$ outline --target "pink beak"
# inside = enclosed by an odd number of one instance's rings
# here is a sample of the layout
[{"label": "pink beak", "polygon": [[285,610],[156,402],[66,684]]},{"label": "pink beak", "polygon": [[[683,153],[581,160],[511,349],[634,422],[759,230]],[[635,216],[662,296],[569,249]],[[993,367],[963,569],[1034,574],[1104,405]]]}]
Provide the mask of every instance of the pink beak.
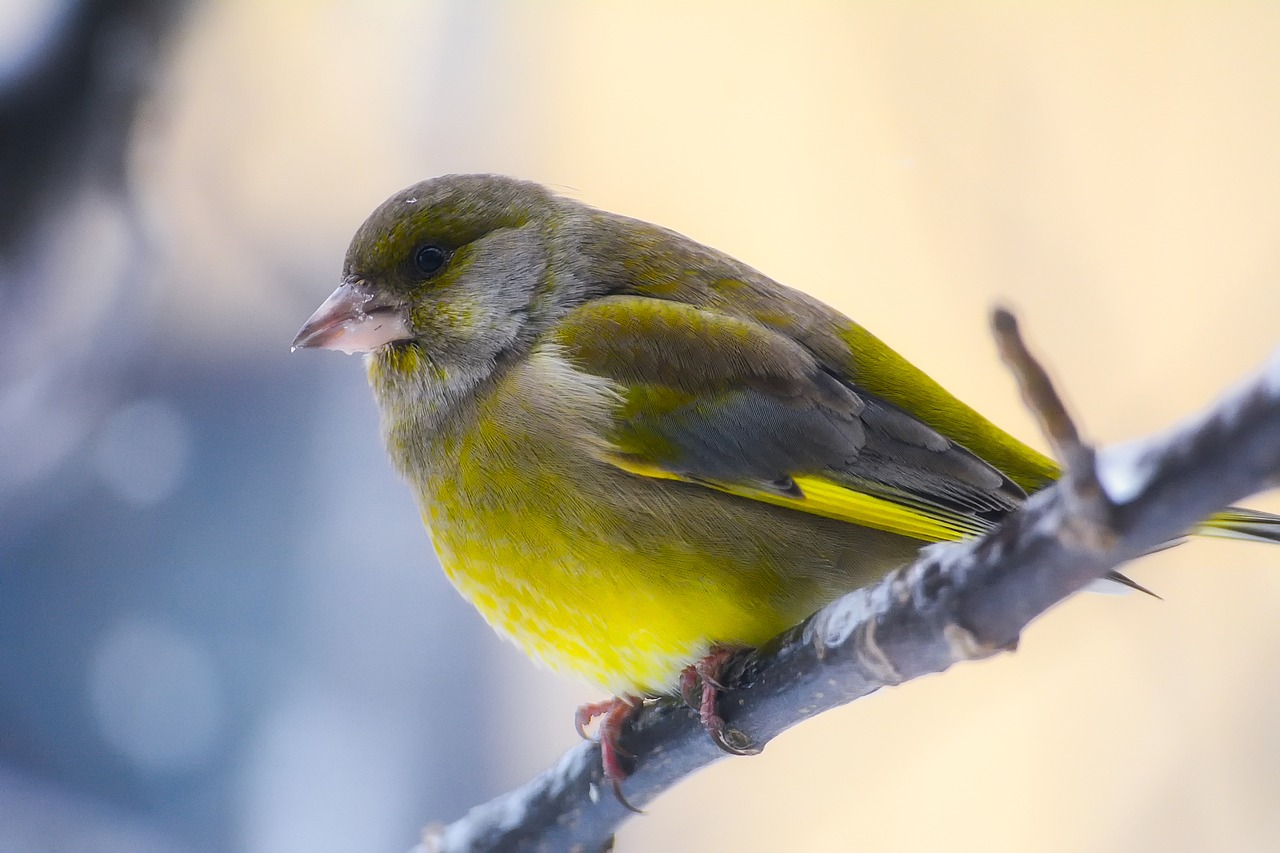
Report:
[{"label": "pink beak", "polygon": [[374,304],[374,297],[362,287],[360,282],[346,281],[333,292],[306,322],[293,341],[291,349],[306,348],[322,348],[338,350],[345,353],[368,352],[390,343],[413,338],[404,310]]}]

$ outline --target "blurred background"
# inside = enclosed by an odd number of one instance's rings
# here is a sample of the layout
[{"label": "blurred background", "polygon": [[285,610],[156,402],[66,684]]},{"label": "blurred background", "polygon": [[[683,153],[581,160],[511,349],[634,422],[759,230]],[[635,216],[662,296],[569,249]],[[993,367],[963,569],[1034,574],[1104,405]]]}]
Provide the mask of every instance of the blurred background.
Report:
[{"label": "blurred background", "polygon": [[[447,821],[543,769],[574,742],[573,707],[600,694],[540,670],[495,638],[440,574],[409,494],[385,461],[360,361],[328,352],[288,353],[293,333],[336,283],[348,237],[375,205],[398,188],[440,172],[495,171],[541,180],[592,204],[669,225],[839,306],[1007,428],[1039,442],[985,331],[993,302],[1012,304],[1093,438],[1108,443],[1157,430],[1196,410],[1259,363],[1280,340],[1280,4],[1221,0],[1076,4],[837,2],[541,2],[9,0],[0,5],[0,702],[0,851],[406,851],[429,821]],[[1165,598],[1078,596],[1031,626],[1019,652],[877,694],[786,734],[758,758],[725,761],[671,791],[620,833],[618,850],[1278,850],[1280,828],[1280,548],[1198,542],[1142,561],[1132,574]],[[1274,494],[1252,504],[1280,511]]]}]

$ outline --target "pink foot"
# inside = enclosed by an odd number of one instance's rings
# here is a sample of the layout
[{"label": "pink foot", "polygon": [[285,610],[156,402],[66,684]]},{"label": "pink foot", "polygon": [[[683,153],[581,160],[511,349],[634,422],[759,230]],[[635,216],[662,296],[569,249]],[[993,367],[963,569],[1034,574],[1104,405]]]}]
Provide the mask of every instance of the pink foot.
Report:
[{"label": "pink foot", "polygon": [[683,671],[680,680],[680,692],[686,703],[698,711],[701,724],[716,745],[726,752],[736,755],[747,755],[758,754],[759,750],[737,736],[730,739],[726,732],[726,724],[717,707],[718,694],[723,687],[719,680],[727,664],[740,649],[717,645],[703,658]]},{"label": "pink foot", "polygon": [[585,730],[594,718],[600,717],[597,738],[600,744],[604,779],[609,782],[616,798],[626,808],[637,813],[644,813],[627,801],[621,790],[621,783],[631,774],[625,760],[633,757],[620,747],[618,742],[624,724],[630,715],[642,705],[641,700],[631,696],[619,696],[604,701],[584,704],[578,708],[575,717],[575,726],[581,737],[587,738]]}]

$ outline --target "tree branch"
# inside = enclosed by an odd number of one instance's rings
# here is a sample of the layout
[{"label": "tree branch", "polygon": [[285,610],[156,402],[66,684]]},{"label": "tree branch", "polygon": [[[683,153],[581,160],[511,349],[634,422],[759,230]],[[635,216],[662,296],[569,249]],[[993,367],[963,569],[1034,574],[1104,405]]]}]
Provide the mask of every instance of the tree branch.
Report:
[{"label": "tree branch", "polygon": [[[1025,348],[1012,315],[1000,309],[992,319],[999,349],[1066,470],[1060,481],[1032,496],[1025,506],[981,539],[926,547],[916,562],[893,572],[877,584],[846,595],[760,649],[740,656],[725,674],[720,706],[732,742],[757,749],[793,725],[879,689],[1015,647],[1022,629],[1036,616],[1104,574],[1180,535],[1216,511],[1280,480],[1280,350],[1261,373],[1198,417],[1162,435],[1095,454],[1081,437],[1045,372]],[[429,830],[420,850],[447,853],[478,850],[593,851],[610,849],[614,831],[632,815],[603,784],[598,744],[591,741],[571,750],[553,767],[520,788],[477,807],[455,823]],[[622,787],[629,802],[641,807],[697,769],[726,757],[702,730],[697,714],[672,698],[646,704],[625,731],[620,745],[635,756],[635,772]]]}]

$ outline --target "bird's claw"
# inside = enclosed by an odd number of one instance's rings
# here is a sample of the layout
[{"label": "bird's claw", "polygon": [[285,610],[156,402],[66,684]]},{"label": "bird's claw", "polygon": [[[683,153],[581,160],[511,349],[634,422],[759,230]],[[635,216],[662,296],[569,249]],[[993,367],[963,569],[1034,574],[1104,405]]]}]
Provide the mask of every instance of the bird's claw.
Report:
[{"label": "bird's claw", "polygon": [[634,756],[620,746],[619,741],[623,725],[634,710],[640,706],[640,702],[632,697],[622,696],[600,702],[584,704],[578,708],[575,717],[575,726],[580,735],[586,740],[586,728],[596,717],[600,718],[597,736],[601,752],[601,761],[604,780],[608,782],[615,797],[622,806],[635,813],[642,814],[642,810],[630,803],[622,793],[621,783],[631,775],[632,770],[628,765]]},{"label": "bird's claw", "polygon": [[715,646],[704,658],[682,671],[679,687],[682,698],[692,708],[698,712],[701,725],[718,747],[729,754],[744,756],[758,754],[761,750],[752,744],[741,730],[728,728],[717,707],[719,692],[725,689],[720,679],[727,665],[738,650],[723,646]]}]

